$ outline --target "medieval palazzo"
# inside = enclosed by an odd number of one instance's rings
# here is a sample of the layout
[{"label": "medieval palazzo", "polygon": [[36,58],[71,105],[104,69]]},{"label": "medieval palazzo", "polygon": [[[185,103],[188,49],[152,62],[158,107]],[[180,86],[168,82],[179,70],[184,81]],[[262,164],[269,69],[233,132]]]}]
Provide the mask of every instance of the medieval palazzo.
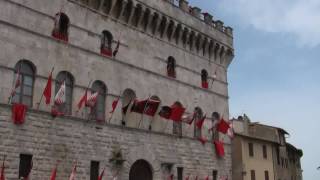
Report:
[{"label": "medieval palazzo", "polygon": [[[223,22],[216,19],[196,7],[190,7],[185,0],[180,0],[178,5],[166,0],[0,0],[0,159],[4,154],[6,180],[14,180],[27,177],[34,180],[50,179],[53,168],[57,168],[56,180],[68,179],[73,171],[76,180],[97,180],[101,172],[105,171],[103,179],[134,180],[201,179],[232,179],[231,141],[229,137],[213,128],[220,118],[229,119],[227,70],[234,56],[232,28],[224,26]],[[94,105],[79,107],[79,102],[86,90],[90,93],[98,92],[96,97],[91,96]],[[52,71],[52,83],[51,100],[47,105],[42,94]],[[184,113],[182,117],[174,110],[183,109]],[[61,95],[58,104],[57,95],[58,91]]]}]

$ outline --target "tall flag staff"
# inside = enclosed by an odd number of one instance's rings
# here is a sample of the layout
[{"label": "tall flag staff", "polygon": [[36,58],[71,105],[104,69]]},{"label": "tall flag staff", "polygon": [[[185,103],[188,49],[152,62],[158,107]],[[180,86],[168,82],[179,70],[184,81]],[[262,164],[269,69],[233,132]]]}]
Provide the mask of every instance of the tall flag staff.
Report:
[{"label": "tall flag staff", "polygon": [[112,109],[109,113],[111,114],[109,119],[108,121],[109,125],[113,117],[114,113],[115,110],[117,106],[119,101],[121,98],[121,90],[118,97],[118,98],[112,102]]},{"label": "tall flag staff", "polygon": [[138,125],[138,128],[140,128],[141,122],[143,122],[145,110],[147,109],[148,104],[151,97],[151,96],[150,94],[145,105],[143,111],[141,115],[141,118]]},{"label": "tall flag staff", "polygon": [[15,77],[13,82],[12,87],[9,98],[8,99],[8,104],[11,104],[12,100],[12,99],[15,95],[16,94],[16,90],[20,87],[21,83],[21,71],[20,73],[22,65],[23,62],[20,62],[20,64]]},{"label": "tall flag staff", "polygon": [[51,100],[52,83],[52,74],[54,70],[54,67],[52,67],[52,69],[50,73],[48,78],[47,83],[43,92],[41,96],[40,100],[37,104],[37,110],[39,110],[40,105],[42,101],[43,97],[45,97],[45,102],[47,105],[50,104]]}]

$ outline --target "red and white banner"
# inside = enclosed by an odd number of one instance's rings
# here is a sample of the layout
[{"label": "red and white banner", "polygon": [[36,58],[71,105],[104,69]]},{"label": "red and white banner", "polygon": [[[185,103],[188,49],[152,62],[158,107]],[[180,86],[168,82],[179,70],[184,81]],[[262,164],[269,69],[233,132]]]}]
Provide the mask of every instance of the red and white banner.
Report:
[{"label": "red and white banner", "polygon": [[55,97],[54,102],[59,105],[65,103],[66,99],[66,94],[65,96],[66,92],[65,92],[66,90],[65,81],[63,81],[62,86],[61,84],[60,88]]}]

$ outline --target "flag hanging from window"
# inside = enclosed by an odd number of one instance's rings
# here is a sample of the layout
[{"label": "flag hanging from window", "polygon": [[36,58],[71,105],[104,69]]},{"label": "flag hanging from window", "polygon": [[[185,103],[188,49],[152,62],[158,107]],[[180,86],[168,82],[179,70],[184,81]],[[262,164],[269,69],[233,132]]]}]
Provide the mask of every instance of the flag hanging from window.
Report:
[{"label": "flag hanging from window", "polygon": [[135,100],[131,109],[131,112],[134,112],[144,114],[151,116],[154,116],[157,110],[159,105],[160,105],[160,101],[152,99],[148,98],[150,99],[140,101],[136,100]]},{"label": "flag hanging from window", "polygon": [[224,146],[223,142],[222,142],[218,140],[217,140],[215,141],[214,142],[215,148],[217,156],[222,157],[225,155],[224,148]]},{"label": "flag hanging from window", "polygon": [[206,118],[206,115],[203,116],[203,117],[196,122],[196,125],[198,129],[201,129],[203,125]]},{"label": "flag hanging from window", "polygon": [[99,94],[98,90],[97,92],[92,93],[87,97],[86,106],[91,107],[91,108],[94,107],[97,101],[97,99]]},{"label": "flag hanging from window", "polygon": [[60,88],[57,93],[54,100],[55,104],[60,105],[64,103],[65,103],[66,99],[65,90],[66,90],[65,81],[63,81],[62,86],[61,84]]},{"label": "flag hanging from window", "polygon": [[27,106],[23,104],[14,103],[12,107],[12,119],[15,125],[16,124],[23,124],[25,120],[26,110],[27,112]]},{"label": "flag hanging from window", "polygon": [[51,100],[52,82],[52,72],[51,72],[48,78],[48,79],[47,83],[43,92],[43,94],[45,98],[45,102],[47,105],[50,104]]},{"label": "flag hanging from window", "polygon": [[228,123],[222,118],[218,124],[217,125],[217,131],[221,132],[221,133],[225,134],[229,131],[228,130],[230,127],[229,123]]},{"label": "flag hanging from window", "polygon": [[171,119],[170,118],[172,112],[172,109],[168,106],[162,106],[160,112],[158,113],[160,117],[167,119]]},{"label": "flag hanging from window", "polygon": [[171,106],[172,112],[170,118],[171,120],[176,121],[176,122],[181,121],[182,115],[184,114],[185,110],[186,109],[181,106],[176,104],[175,104]]}]

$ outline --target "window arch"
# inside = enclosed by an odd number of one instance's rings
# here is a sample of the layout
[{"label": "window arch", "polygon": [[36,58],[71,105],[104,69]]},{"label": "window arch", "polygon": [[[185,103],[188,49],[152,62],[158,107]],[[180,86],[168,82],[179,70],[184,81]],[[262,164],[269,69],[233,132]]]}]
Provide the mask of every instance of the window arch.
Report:
[{"label": "window arch", "polygon": [[171,56],[169,56],[167,62],[167,74],[169,77],[176,78],[176,73],[175,69],[176,67],[176,63],[175,59]]},{"label": "window arch", "polygon": [[204,69],[202,69],[201,72],[201,82],[202,88],[208,89],[208,72]]},{"label": "window arch", "polygon": [[30,107],[32,107],[33,101],[33,92],[35,75],[36,69],[33,63],[29,61],[25,60],[20,60],[15,66],[15,76],[13,77],[16,77],[18,72],[20,73],[20,86],[17,88],[15,93],[12,99],[12,102],[19,103],[21,103]]},{"label": "window arch", "polygon": [[95,105],[92,109],[91,114],[93,118],[99,121],[104,121],[105,119],[105,101],[107,93],[107,88],[105,84],[101,81],[98,80],[93,82],[91,89],[92,93],[98,92],[98,95],[97,100]]},{"label": "window arch", "polygon": [[217,112],[213,112],[212,115],[212,139],[216,140],[219,139],[219,134],[217,130],[215,129],[217,128],[214,128],[220,119],[220,114]]},{"label": "window arch", "polygon": [[71,115],[72,111],[72,99],[73,93],[74,79],[71,73],[70,73],[66,71],[62,71],[60,72],[59,72],[56,78],[55,87],[55,95],[58,92],[63,82],[65,81],[65,95],[66,99],[65,103],[57,105],[57,104],[55,105],[58,111],[63,113],[67,115]]},{"label": "window arch", "polygon": [[101,47],[100,48],[101,54],[108,56],[112,56],[112,47],[113,37],[111,33],[109,31],[105,30],[102,33],[101,43]]},{"label": "window arch", "polygon": [[122,95],[122,113],[123,117],[122,121],[122,125],[125,125],[125,120],[124,118],[127,113],[128,113],[128,109],[130,105],[134,100],[135,98],[136,100],[136,93],[131,89],[125,89]]},{"label": "window arch", "polygon": [[[182,122],[180,121],[173,121],[173,134],[180,136],[182,136]],[[180,102],[176,101],[173,105],[175,107],[183,107],[183,106]]]},{"label": "window arch", "polygon": [[52,32],[52,36],[57,39],[64,40],[62,41],[68,42],[68,31],[70,22],[68,17],[65,13],[59,12],[57,14],[56,12],[54,23],[54,28]]},{"label": "window arch", "polygon": [[198,121],[200,121],[203,117],[203,112],[201,108],[200,107],[196,107],[194,110],[195,119],[194,128],[194,137],[199,138],[202,136],[201,129],[200,130],[197,126]]}]

